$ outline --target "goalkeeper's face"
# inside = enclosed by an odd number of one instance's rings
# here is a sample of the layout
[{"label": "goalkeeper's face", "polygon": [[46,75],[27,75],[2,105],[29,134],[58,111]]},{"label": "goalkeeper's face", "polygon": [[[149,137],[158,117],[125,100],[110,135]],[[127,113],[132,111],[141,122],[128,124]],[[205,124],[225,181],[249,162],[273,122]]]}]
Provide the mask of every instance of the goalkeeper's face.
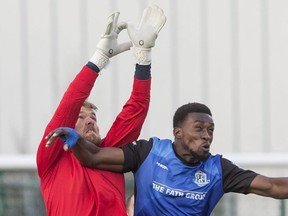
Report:
[{"label": "goalkeeper's face", "polygon": [[99,131],[99,127],[98,127],[96,115],[93,109],[82,106],[79,114],[78,119],[75,126],[75,129],[79,134],[81,136],[87,140],[99,146],[101,141],[101,137]]}]

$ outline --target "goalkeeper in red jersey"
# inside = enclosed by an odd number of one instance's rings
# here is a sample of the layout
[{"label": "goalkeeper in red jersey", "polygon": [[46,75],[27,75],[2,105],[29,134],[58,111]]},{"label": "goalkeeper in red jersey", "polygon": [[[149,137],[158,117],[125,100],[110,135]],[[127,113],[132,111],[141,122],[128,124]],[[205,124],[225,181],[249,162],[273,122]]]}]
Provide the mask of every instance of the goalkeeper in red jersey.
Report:
[{"label": "goalkeeper in red jersey", "polygon": [[[49,132],[59,127],[68,127],[73,128],[83,137],[98,146],[105,147],[109,146],[119,147],[138,138],[148,110],[150,99],[151,71],[151,50],[154,46],[158,34],[166,22],[166,18],[162,10],[157,5],[145,8],[139,28],[131,28],[129,36],[131,41],[121,44],[118,43],[118,35],[122,30],[127,28],[127,22],[118,23],[119,12],[114,13],[108,17],[108,22],[105,31],[97,45],[96,52],[88,62],[77,75],[68,87],[45,131],[37,152],[37,168],[40,179],[40,185],[46,208],[47,215],[52,216],[86,216],[90,215],[109,216],[116,216],[127,215],[125,201],[125,184],[123,174],[91,169],[83,166],[70,151],[63,151],[61,140],[57,141],[50,148],[46,148],[46,137]],[[130,49],[133,44],[136,60],[136,67],[132,92],[130,97],[117,117],[104,139],[100,137],[96,114],[96,106],[87,100],[100,71],[104,68],[111,58],[118,54]]]}]

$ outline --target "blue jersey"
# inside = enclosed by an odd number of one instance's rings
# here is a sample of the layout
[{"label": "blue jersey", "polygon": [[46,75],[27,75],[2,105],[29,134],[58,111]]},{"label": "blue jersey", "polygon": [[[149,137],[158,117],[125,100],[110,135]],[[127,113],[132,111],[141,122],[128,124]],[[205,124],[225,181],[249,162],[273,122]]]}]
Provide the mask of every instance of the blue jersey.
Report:
[{"label": "blue jersey", "polygon": [[153,138],[153,146],[146,158],[139,168],[135,173],[135,177],[137,194],[136,198],[135,215],[147,215],[151,216],[174,215],[182,215],[205,216],[210,215],[217,203],[224,194],[222,180],[221,157],[220,155],[211,156],[205,161],[200,163],[194,167],[186,165],[175,155],[171,140],[160,140],[157,138]]}]

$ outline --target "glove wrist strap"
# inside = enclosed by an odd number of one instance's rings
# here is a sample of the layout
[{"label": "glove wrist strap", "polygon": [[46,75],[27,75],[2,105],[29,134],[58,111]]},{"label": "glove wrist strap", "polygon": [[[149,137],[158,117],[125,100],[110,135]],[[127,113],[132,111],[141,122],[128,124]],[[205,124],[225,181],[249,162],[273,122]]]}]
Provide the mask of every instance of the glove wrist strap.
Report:
[{"label": "glove wrist strap", "polygon": [[109,58],[100,51],[98,50],[96,50],[96,51],[89,61],[93,63],[101,70],[109,63]]},{"label": "glove wrist strap", "polygon": [[147,65],[151,64],[151,48],[143,48],[135,47],[134,49],[134,53],[136,60],[139,65]]}]

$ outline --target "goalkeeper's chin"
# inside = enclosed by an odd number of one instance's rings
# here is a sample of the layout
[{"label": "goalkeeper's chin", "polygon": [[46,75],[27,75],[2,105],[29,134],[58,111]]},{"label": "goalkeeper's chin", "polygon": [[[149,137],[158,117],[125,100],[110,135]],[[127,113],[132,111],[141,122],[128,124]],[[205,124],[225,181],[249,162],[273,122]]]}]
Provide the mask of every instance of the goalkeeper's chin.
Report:
[{"label": "goalkeeper's chin", "polygon": [[96,132],[94,132],[86,134],[84,138],[89,141],[98,146],[100,146],[101,141],[101,137],[100,135],[95,133]]}]

